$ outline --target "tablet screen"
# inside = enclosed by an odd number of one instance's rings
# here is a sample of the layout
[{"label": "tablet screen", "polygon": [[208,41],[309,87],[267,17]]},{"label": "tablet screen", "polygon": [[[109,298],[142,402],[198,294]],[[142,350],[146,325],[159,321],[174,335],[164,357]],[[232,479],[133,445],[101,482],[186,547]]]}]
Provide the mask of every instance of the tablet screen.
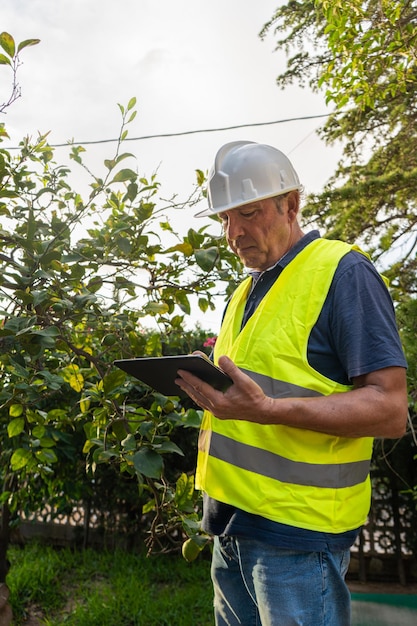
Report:
[{"label": "tablet screen", "polygon": [[174,381],[177,377],[177,370],[182,369],[189,371],[215,388],[219,390],[224,391],[232,384],[232,380],[221,369],[216,366],[207,358],[201,355],[190,354],[183,355],[156,357],[141,357],[129,359],[122,359],[114,361],[115,365],[154,389],[167,396],[174,396],[187,397],[187,394],[176,385]]}]

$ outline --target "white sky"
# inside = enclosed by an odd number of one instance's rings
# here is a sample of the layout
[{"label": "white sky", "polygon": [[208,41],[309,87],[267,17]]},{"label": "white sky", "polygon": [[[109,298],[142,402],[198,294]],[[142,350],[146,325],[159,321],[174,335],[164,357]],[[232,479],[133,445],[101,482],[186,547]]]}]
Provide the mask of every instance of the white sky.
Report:
[{"label": "white sky", "polygon": [[[22,52],[18,79],[23,93],[2,118],[12,139],[3,145],[17,145],[23,136],[48,132],[51,145],[73,139],[78,142],[117,138],[121,120],[117,102],[125,105],[133,95],[137,98],[138,117],[129,126],[129,137],[249,124],[327,113],[324,97],[294,87],[283,91],[276,86],[276,77],[285,67],[285,52],[276,52],[273,35],[261,42],[258,33],[280,4],[279,0],[109,0],[1,0],[1,30],[11,33],[17,42],[30,38],[41,38],[41,43]],[[124,151],[135,153],[140,174],[149,177],[157,168],[162,198],[176,193],[183,199],[191,192],[195,179],[195,169],[208,170],[219,147],[229,141],[240,139],[269,143],[289,155],[307,192],[319,190],[334,171],[341,149],[325,147],[314,132],[325,121],[318,119],[185,136],[126,142]],[[115,143],[87,147],[85,160],[97,175],[104,174],[103,159],[112,157]],[[0,102],[7,98],[8,70],[0,65]],[[184,218],[184,230],[204,223]],[[69,149],[59,148],[55,157],[64,161]]]}]

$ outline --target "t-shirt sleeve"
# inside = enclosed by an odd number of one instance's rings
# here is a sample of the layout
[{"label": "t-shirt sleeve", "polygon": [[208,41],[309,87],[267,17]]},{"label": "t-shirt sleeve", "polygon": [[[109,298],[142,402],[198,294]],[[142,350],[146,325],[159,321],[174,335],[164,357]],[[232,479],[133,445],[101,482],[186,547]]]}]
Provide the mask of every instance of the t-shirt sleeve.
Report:
[{"label": "t-shirt sleeve", "polygon": [[359,252],[350,252],[341,261],[335,275],[328,297],[330,332],[340,361],[350,380],[354,377],[392,366],[407,366],[397,327],[394,308],[391,297],[383,280],[371,262]]}]

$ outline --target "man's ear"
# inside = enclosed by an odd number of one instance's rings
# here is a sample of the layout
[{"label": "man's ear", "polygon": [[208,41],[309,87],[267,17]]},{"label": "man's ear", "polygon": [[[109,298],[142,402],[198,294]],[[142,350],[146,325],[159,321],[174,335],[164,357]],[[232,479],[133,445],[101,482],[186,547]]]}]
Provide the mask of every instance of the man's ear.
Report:
[{"label": "man's ear", "polygon": [[290,221],[295,221],[298,215],[300,206],[300,195],[298,190],[294,190],[288,193],[287,199],[288,215]]}]

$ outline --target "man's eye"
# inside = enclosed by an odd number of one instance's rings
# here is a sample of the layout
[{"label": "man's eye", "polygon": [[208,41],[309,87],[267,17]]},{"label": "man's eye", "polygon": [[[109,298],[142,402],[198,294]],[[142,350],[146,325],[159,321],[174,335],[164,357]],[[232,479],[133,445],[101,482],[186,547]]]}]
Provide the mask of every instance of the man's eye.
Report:
[{"label": "man's eye", "polygon": [[257,211],[253,210],[248,212],[242,213],[241,212],[242,217],[249,218],[255,215]]}]

